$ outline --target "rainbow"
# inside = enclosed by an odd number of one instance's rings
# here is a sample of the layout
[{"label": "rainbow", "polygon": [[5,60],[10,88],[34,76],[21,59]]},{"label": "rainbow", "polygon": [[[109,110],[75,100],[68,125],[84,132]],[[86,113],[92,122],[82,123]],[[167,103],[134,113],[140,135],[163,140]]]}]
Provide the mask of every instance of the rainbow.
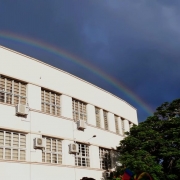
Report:
[{"label": "rainbow", "polygon": [[150,106],[134,93],[129,89],[121,82],[116,79],[103,71],[97,67],[75,55],[70,53],[67,51],[61,48],[58,48],[50,44],[48,44],[39,40],[22,36],[11,32],[8,32],[0,31],[0,38],[3,39],[12,41],[24,44],[29,45],[33,47],[41,49],[50,53],[52,53],[56,55],[72,62],[82,67],[87,69],[93,73],[104,79],[104,80],[112,85],[125,94],[136,103],[142,107],[148,114],[148,115],[152,115],[153,114],[153,110]]}]

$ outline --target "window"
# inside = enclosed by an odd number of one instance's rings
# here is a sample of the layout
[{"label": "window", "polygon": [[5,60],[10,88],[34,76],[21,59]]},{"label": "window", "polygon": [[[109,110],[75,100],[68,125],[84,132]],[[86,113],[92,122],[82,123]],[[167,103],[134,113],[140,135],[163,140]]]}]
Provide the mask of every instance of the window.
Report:
[{"label": "window", "polygon": [[115,115],[114,118],[115,116],[115,123],[116,133],[119,134],[119,127],[118,120],[118,116]]},{"label": "window", "polygon": [[72,106],[73,112],[73,118],[76,122],[78,120],[82,120],[86,121],[87,119],[86,108],[86,104],[83,102],[73,99],[72,102],[72,104],[73,108]]},{"label": "window", "polygon": [[104,126],[107,131],[108,129],[108,124],[107,111],[103,111],[104,121]]},{"label": "window", "polygon": [[109,149],[99,148],[99,152],[100,164],[100,168],[103,169],[107,170],[111,168],[111,164],[110,151]]},{"label": "window", "polygon": [[78,166],[84,166],[89,167],[90,165],[89,150],[89,146],[85,144],[82,144],[78,143],[79,149],[79,153],[75,155],[75,165]]},{"label": "window", "polygon": [[26,160],[26,135],[22,133],[6,131],[0,130],[0,159],[15,160],[19,160],[23,161]]},{"label": "window", "polygon": [[60,116],[60,94],[58,94],[54,92],[48,90],[42,89],[41,90],[41,110],[44,112],[55,115]]},{"label": "window", "polygon": [[124,119],[121,118],[121,124],[122,134],[123,136],[125,131],[124,126]]},{"label": "window", "polygon": [[26,103],[26,98],[27,100],[26,93],[26,83],[21,82],[4,76],[0,75],[0,102],[3,102],[9,104],[21,104],[25,105]]},{"label": "window", "polygon": [[48,137],[43,137],[45,141],[45,145],[46,144],[45,148],[42,153],[42,162],[51,163],[62,164],[62,141],[59,139],[52,138]]},{"label": "window", "polygon": [[95,107],[96,121],[96,125],[97,127],[101,127],[100,120],[100,109],[96,107]]}]

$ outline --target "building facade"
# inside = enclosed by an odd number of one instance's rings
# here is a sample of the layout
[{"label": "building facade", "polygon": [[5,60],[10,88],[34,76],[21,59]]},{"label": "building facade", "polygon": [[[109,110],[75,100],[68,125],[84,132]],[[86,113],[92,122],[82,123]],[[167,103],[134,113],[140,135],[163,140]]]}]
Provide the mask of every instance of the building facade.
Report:
[{"label": "building facade", "polygon": [[[17,179],[20,180],[57,180],[61,179],[72,180],[79,180],[83,177],[91,177],[97,180],[103,179],[103,173],[105,169],[112,169],[116,165],[113,161],[112,155],[119,143],[124,137],[124,132],[129,130],[132,125],[137,123],[137,114],[136,109],[121,99],[100,88],[70,74],[37,60],[1,46],[0,47],[0,167],[1,171],[0,175],[0,179],[11,180]],[[78,153],[70,153],[70,145],[76,144]],[[27,115],[17,113],[22,110],[17,108],[25,107],[27,111]],[[38,143],[42,143],[42,147],[37,147]],[[84,130],[77,127],[86,126]]]}]

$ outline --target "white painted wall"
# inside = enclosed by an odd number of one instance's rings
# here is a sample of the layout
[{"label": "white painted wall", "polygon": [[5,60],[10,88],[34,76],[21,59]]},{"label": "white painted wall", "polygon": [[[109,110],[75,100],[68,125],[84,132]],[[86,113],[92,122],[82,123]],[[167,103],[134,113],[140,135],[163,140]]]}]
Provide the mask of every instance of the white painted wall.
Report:
[{"label": "white painted wall", "polygon": [[136,110],[130,105],[124,101],[105,91],[85,81],[63,71],[59,70],[39,61],[18,53],[5,48],[0,45],[0,71],[2,74],[10,76],[21,80],[39,85],[39,86],[48,88],[61,93],[66,94],[70,96],[96,106],[101,107],[101,108],[118,115],[133,122],[135,124],[137,124],[137,114]]},{"label": "white painted wall", "polygon": [[[1,47],[0,48],[0,74],[5,75],[22,80],[28,83],[27,88],[27,96],[30,109],[27,118],[19,117],[15,115],[15,106],[2,103],[0,103],[0,128],[12,131],[18,131],[26,133],[26,161],[24,162],[0,160],[0,168],[2,172],[0,175],[0,179],[5,179],[9,180],[13,179],[26,180],[34,180],[65,179],[69,180],[73,179],[78,180],[83,177],[93,177],[97,180],[100,180],[102,176],[103,170],[100,169],[99,154],[99,147],[110,148],[108,149],[115,148],[119,145],[119,141],[125,137],[115,133],[115,125],[114,114],[127,118],[124,120],[125,126],[125,131],[129,129],[129,120],[135,124],[137,124],[137,115],[135,109],[124,101],[97,87],[65,72],[58,70],[38,61],[29,58]],[[46,163],[42,163],[42,150],[34,150],[33,143],[34,138],[41,137],[43,135],[62,139],[62,165],[55,165]],[[61,98],[61,117],[54,116],[41,112],[41,86],[57,92],[62,93]],[[75,160],[73,154],[69,154],[68,145],[75,141],[83,143],[89,143],[90,161],[90,167],[88,168],[74,166]],[[84,132],[77,130],[77,126],[72,117],[72,97],[83,101],[87,103],[87,119],[88,125]],[[100,107],[100,112],[101,128],[96,128],[95,106]],[[108,120],[109,130],[104,130],[104,124],[103,109],[108,110]],[[120,117],[118,119],[120,131],[121,131],[121,126]],[[92,138],[94,134],[96,137]]]}]

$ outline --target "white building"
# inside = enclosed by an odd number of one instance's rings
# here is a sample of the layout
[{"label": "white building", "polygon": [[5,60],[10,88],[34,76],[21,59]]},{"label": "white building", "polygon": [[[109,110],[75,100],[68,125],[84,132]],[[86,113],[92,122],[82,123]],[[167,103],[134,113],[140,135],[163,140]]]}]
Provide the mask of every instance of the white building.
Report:
[{"label": "white building", "polygon": [[[124,131],[128,131],[132,124],[137,124],[137,113],[135,108],[123,100],[104,90],[68,73],[37,60],[4,47],[0,46],[0,167],[1,171],[0,175],[0,179],[5,180],[75,180],[79,180],[83,177],[91,177],[97,180],[102,179],[104,170],[107,166],[111,169],[113,165],[107,164],[106,159],[111,158],[108,153],[112,152],[117,147],[124,136]],[[79,154],[69,154],[69,145],[77,142],[79,149]],[[77,129],[77,128],[79,120],[88,122],[85,131]],[[26,109],[20,109],[26,106],[20,106],[19,112],[28,111],[27,115],[20,115],[16,113],[17,104],[28,105]],[[38,143],[42,148],[37,149]],[[85,125],[81,124],[82,128]]]}]

